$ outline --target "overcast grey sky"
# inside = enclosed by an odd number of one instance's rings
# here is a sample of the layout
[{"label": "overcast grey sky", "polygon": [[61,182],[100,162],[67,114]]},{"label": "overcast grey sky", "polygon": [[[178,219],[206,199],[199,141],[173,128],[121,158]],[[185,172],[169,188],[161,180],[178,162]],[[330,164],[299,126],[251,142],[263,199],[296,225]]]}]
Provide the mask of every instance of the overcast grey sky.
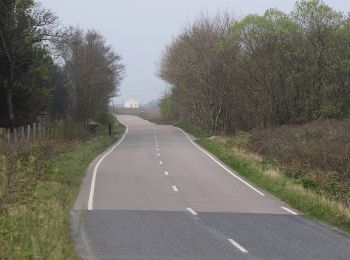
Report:
[{"label": "overcast grey sky", "polygon": [[[101,32],[106,38],[108,43],[123,56],[123,61],[127,68],[126,72],[127,76],[122,83],[120,95],[117,99],[118,104],[132,96],[143,103],[159,98],[165,89],[165,84],[156,77],[156,68],[159,58],[167,43],[171,41],[172,37],[177,35],[182,27],[199,15],[201,11],[213,15],[220,11],[227,9],[238,17],[251,13],[261,14],[268,8],[275,7],[288,12],[293,8],[295,0],[176,0],[69,0],[41,0],[44,6],[52,10],[60,19],[61,23],[67,26],[71,25],[78,26],[83,29],[95,29]],[[346,13],[350,12],[350,0],[326,0],[325,2],[334,8]]]}]

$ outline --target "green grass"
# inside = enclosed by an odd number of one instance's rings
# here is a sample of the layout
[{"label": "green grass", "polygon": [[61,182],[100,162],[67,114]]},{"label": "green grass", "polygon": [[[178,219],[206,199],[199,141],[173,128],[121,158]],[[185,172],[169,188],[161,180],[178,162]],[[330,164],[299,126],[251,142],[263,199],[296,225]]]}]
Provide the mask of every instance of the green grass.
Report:
[{"label": "green grass", "polygon": [[[115,136],[109,137],[105,130],[93,138],[85,142],[72,141],[68,144],[63,145],[63,148],[49,159],[43,160],[31,156],[25,165],[18,161],[13,172],[22,176],[21,180],[30,186],[17,184],[21,189],[14,188],[17,200],[8,202],[0,213],[0,259],[79,259],[75,252],[69,229],[69,212],[79,191],[81,181],[85,174],[87,167],[93,159],[116,141]],[[5,156],[0,159],[0,176],[4,177],[9,171]],[[123,126],[117,123],[113,131],[113,135],[120,135],[124,130]],[[1,183],[4,189],[4,183]],[[41,174],[37,175],[40,170]]]},{"label": "green grass", "polygon": [[184,123],[179,123],[181,124],[176,124],[176,126],[182,129],[188,133],[189,133],[194,136],[198,138],[204,138],[209,137],[209,134],[204,131],[204,130],[197,126],[192,124]]},{"label": "green grass", "polygon": [[217,140],[211,140],[203,138],[197,140],[198,143],[216,156],[226,164],[253,183],[280,198],[294,208],[304,213],[307,217],[324,222],[337,227],[345,231],[350,232],[350,210],[339,202],[333,201],[315,192],[311,189],[305,189],[303,185],[299,182],[286,176],[278,167],[254,155],[235,147],[234,142],[221,142]]},{"label": "green grass", "polygon": [[244,149],[242,143],[246,142],[246,136],[242,133],[234,137],[222,137],[211,139],[206,138],[206,135],[195,127],[186,126],[181,129],[199,138],[195,141],[209,151],[234,170],[251,182],[274,195],[287,203],[292,207],[303,213],[307,217],[316,220],[324,222],[350,233],[350,208],[340,202],[328,198],[316,192],[312,186],[308,188],[304,182],[290,178],[279,168],[277,164],[264,160],[258,155],[250,153]]}]

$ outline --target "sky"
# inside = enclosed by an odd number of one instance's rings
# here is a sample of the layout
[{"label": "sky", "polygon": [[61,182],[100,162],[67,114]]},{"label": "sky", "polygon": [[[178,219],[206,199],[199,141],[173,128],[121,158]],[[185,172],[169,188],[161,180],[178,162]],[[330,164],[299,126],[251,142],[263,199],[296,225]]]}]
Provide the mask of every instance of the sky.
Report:
[{"label": "sky", "polygon": [[[203,12],[210,15],[214,15],[223,10],[227,10],[239,18],[251,13],[263,14],[265,10],[273,7],[289,13],[293,8],[295,0],[168,0],[44,0],[40,0],[43,6],[49,9],[58,16],[61,23],[65,26],[78,26],[82,29],[96,29],[105,37],[108,44],[123,57],[123,62],[126,66],[126,77],[121,84],[119,96],[115,101],[121,103],[132,97],[144,104],[150,101],[160,98],[166,88],[166,84],[155,76],[161,55],[165,48],[184,26]],[[325,0],[326,3],[336,9],[346,13],[350,12],[350,4],[348,0]]]}]

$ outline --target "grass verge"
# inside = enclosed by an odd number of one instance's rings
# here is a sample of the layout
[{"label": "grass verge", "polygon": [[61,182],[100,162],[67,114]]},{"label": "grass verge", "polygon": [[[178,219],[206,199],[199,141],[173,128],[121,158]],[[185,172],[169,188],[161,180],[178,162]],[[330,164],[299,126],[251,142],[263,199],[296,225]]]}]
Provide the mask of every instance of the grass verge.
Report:
[{"label": "grass verge", "polygon": [[[96,136],[86,141],[71,141],[60,145],[60,149],[47,159],[30,155],[24,158],[17,157],[15,165],[10,167],[9,160],[4,156],[0,157],[1,196],[5,198],[4,191],[11,191],[14,195],[8,194],[4,200],[6,204],[1,206],[0,217],[0,259],[79,259],[75,252],[69,229],[69,212],[79,191],[81,181],[90,162],[99,154],[116,141],[115,136],[109,137],[106,131],[102,131]],[[113,134],[119,135],[125,130],[121,124],[116,122]],[[7,187],[9,175],[17,174],[16,182],[12,181],[11,187]],[[46,148],[47,144],[37,144],[32,147]]]},{"label": "grass verge", "polygon": [[[209,151],[234,170],[251,182],[280,198],[294,208],[304,213],[306,217],[316,220],[324,222],[350,233],[350,208],[340,202],[332,200],[310,189],[305,188],[300,182],[287,176],[276,164],[265,160],[260,156],[247,151],[240,146],[240,141],[236,139],[241,137],[220,137],[208,139],[203,132],[196,142]],[[185,127],[184,130],[195,136],[198,130],[192,131],[190,127]]]},{"label": "grass verge", "polygon": [[209,134],[207,133],[202,129],[198,126],[191,124],[183,123],[179,123],[181,124],[176,124],[176,126],[182,129],[186,132],[189,133],[197,138],[204,138],[209,137]]}]

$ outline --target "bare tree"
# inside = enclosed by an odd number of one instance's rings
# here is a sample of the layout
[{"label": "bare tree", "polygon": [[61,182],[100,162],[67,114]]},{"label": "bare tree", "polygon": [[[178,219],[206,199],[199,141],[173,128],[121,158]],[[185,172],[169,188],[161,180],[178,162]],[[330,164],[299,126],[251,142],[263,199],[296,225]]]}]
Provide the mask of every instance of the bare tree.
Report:
[{"label": "bare tree", "polygon": [[116,95],[119,90],[119,86],[124,75],[124,65],[121,64],[121,56],[113,51],[111,47],[106,45],[105,39],[97,31],[91,31],[85,32],[76,28],[69,28],[65,34],[64,40],[57,44],[60,50],[65,63],[65,69],[67,74],[68,82],[67,83],[71,90],[72,108],[75,118],[79,120],[86,121],[95,118],[98,111],[107,107],[110,99]]}]

